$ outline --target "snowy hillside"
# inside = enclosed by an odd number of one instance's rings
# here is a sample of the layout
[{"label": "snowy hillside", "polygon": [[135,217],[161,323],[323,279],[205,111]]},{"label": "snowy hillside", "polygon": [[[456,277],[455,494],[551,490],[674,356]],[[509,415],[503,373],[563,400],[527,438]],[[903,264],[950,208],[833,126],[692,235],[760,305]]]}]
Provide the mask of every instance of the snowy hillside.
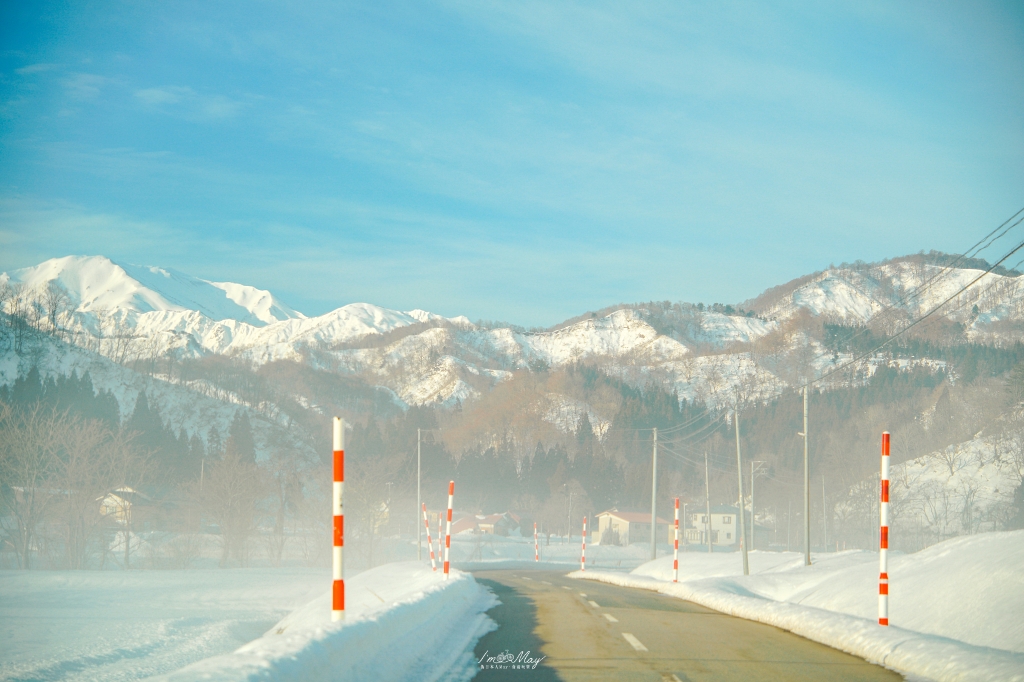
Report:
[{"label": "snowy hillside", "polygon": [[139,313],[196,311],[214,321],[231,319],[257,326],[282,320],[305,317],[274,298],[270,292],[235,283],[207,281],[170,269],[116,263],[102,256],[69,256],[50,260],[39,265],[0,275],[0,280],[21,283],[28,289],[39,290],[52,280],[58,282],[68,294],[75,309],[82,313],[121,310]]},{"label": "snowy hillside", "polygon": [[0,385],[8,387],[35,367],[43,380],[88,373],[97,392],[108,392],[117,400],[120,413],[124,417],[131,414],[141,393],[145,392],[150,408],[158,412],[162,422],[174,432],[182,432],[189,437],[197,435],[208,445],[211,439],[221,443],[227,439],[232,421],[239,410],[245,411],[251,423],[257,459],[268,459],[275,450],[284,447],[297,454],[299,461],[315,462],[319,458],[300,435],[267,415],[233,403],[228,395],[222,400],[198,394],[186,388],[135,372],[87,350],[63,343],[45,335],[35,335],[25,341],[26,346],[20,354],[9,349],[0,353]]},{"label": "snowy hillside", "polygon": [[[68,324],[74,342],[122,362],[154,357],[196,358],[215,354],[243,358],[257,366],[277,360],[292,360],[357,377],[389,391],[406,405],[454,406],[483,395],[517,370],[536,371],[580,361],[598,364],[608,373],[638,387],[654,382],[684,398],[726,408],[740,398],[767,399],[799,380],[802,373],[822,374],[853,356],[823,348],[805,317],[848,325],[872,324],[891,331],[952,295],[983,272],[975,268],[945,268],[910,257],[879,264],[833,268],[771,290],[744,304],[751,311],[743,314],[727,306],[676,304],[659,312],[643,306],[619,306],[543,332],[527,332],[512,328],[477,328],[464,317],[446,318],[421,310],[401,312],[365,303],[353,303],[310,319],[279,302],[268,292],[237,284],[211,282],[166,269],[117,264],[103,257],[66,257],[12,273],[9,279],[37,291],[54,279],[68,292],[75,312]],[[1000,344],[1024,336],[1024,293],[1017,277],[993,273],[953,301],[946,312],[949,324],[960,325],[967,340]],[[871,359],[862,371],[868,374],[887,357]],[[913,362],[940,366],[925,357]],[[552,417],[552,423],[577,422]]]},{"label": "snowy hillside", "polygon": [[850,324],[868,323],[881,312],[894,309],[908,319],[922,315],[949,298],[954,297],[944,312],[950,319],[966,325],[968,337],[980,339],[1005,336],[1008,330],[998,330],[998,323],[1024,321],[1024,282],[1018,277],[993,272],[959,295],[958,291],[984,274],[984,270],[971,267],[949,268],[906,260],[899,260],[879,265],[860,268],[832,268],[823,272],[783,294],[764,295],[748,303],[761,317],[774,320],[790,319],[801,308],[815,315]]}]

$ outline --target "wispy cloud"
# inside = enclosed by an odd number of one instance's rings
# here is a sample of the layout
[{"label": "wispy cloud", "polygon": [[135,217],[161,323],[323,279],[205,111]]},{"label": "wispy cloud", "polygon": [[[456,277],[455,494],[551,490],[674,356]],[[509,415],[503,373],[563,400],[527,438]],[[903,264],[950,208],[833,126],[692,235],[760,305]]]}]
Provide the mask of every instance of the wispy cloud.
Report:
[{"label": "wispy cloud", "polygon": [[172,86],[159,88],[158,87],[136,90],[134,94],[136,98],[147,105],[153,106],[165,104],[178,104],[184,97],[188,98],[194,96],[194,92],[190,88],[184,87],[176,87]]},{"label": "wispy cloud", "polygon": [[200,93],[187,86],[164,86],[139,89],[134,92],[135,98],[145,106],[161,109],[167,113],[191,119],[226,119],[235,117],[242,110],[244,102],[219,94]]},{"label": "wispy cloud", "polygon": [[15,69],[15,73],[19,75],[29,75],[54,70],[60,68],[60,64],[48,63],[36,63]]},{"label": "wispy cloud", "polygon": [[62,81],[64,88],[73,98],[85,100],[95,98],[99,95],[101,90],[110,80],[106,77],[100,75],[88,73],[76,73]]}]

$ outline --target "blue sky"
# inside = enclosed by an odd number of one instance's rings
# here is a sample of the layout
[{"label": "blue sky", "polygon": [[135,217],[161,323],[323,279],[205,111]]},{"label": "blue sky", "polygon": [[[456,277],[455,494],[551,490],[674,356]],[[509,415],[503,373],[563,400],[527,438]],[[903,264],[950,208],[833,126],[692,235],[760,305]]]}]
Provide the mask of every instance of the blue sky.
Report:
[{"label": "blue sky", "polygon": [[2,3],[0,16],[0,271],[68,254],[100,254],[128,262],[172,267],[207,279],[236,281],[270,289],[302,312],[315,315],[353,301],[543,326],[612,303],[655,299],[738,302],[781,282],[841,261],[872,260],[928,249],[961,251],[1024,204],[1024,10],[1019,3],[553,3],[533,2],[186,2]]}]

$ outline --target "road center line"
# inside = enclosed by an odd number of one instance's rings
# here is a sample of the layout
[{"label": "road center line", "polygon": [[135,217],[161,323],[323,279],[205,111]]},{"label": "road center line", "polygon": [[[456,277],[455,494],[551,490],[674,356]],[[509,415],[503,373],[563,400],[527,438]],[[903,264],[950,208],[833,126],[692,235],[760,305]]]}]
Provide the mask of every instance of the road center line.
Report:
[{"label": "road center line", "polygon": [[649,651],[633,634],[624,632],[622,635],[631,646],[637,651]]},{"label": "road center line", "polygon": [[562,588],[567,590],[571,590],[571,587],[565,586],[563,584]]},{"label": "road center line", "polygon": [[598,604],[594,601],[593,600],[589,600],[588,602],[592,607],[596,608],[600,608]]},{"label": "road center line", "polygon": [[588,594],[580,592],[579,595],[582,597],[586,598]]},{"label": "road center line", "polygon": [[606,618],[608,621],[614,623],[619,621],[613,616],[611,614],[605,613],[606,614],[602,614],[604,618]]},{"label": "road center line", "polygon": [[544,580],[540,581],[544,584],[551,586],[553,584],[547,581],[542,581]]}]

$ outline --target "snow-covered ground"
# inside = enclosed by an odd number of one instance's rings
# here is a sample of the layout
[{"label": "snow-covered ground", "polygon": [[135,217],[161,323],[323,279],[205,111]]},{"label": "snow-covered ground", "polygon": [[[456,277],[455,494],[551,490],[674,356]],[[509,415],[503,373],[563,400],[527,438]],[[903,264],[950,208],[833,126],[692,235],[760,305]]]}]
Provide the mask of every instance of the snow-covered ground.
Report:
[{"label": "snow-covered ground", "polygon": [[346,581],[346,621],[330,623],[330,575],[323,569],[247,569],[182,571],[76,572],[0,572],[0,680],[132,680],[158,675],[173,680],[327,679],[321,672],[330,668],[331,679],[450,680],[470,679],[475,672],[471,653],[476,640],[494,625],[484,612],[496,604],[493,596],[468,575],[455,570],[448,582],[422,562],[391,563],[361,573]]},{"label": "snow-covered ground", "polygon": [[381,565],[346,581],[346,621],[335,623],[330,622],[331,594],[327,592],[285,617],[260,637],[233,652],[203,660],[161,678],[169,681],[206,680],[303,680],[320,679],[343,680],[470,680],[477,671],[472,651],[477,640],[495,625],[484,613],[498,603],[492,593],[476,583],[470,575],[454,570],[448,580],[419,561]]},{"label": "snow-covered ground", "polygon": [[767,623],[854,654],[917,679],[944,680],[1024,680],[1024,532],[1015,531],[954,538],[913,554],[896,554],[890,557],[890,628],[877,626],[877,554],[860,550],[813,556],[813,566],[804,568],[802,554],[757,552],[750,553],[751,576],[742,576],[740,554],[680,554],[679,583],[673,585],[671,556],[647,563],[628,574],[590,569],[570,576],[653,590],[692,601],[726,613]]},{"label": "snow-covered ground", "polygon": [[[552,537],[549,545],[544,535],[539,538],[539,562],[535,561],[533,538],[506,537],[483,534],[464,533],[452,536],[451,559],[452,565],[466,570],[495,569],[513,566],[526,569],[535,567],[546,570],[569,570],[580,567],[582,545],[580,536],[574,536],[567,542],[565,537]],[[645,544],[635,544],[627,546],[595,545],[589,543],[586,549],[587,566],[612,570],[629,570],[640,566],[649,559],[649,546]],[[661,545],[660,552],[664,553],[666,545]],[[427,550],[424,544],[424,557]]]},{"label": "snow-covered ground", "polygon": [[169,672],[204,658],[231,651],[262,634],[285,615],[319,595],[329,583],[329,574],[323,569],[230,569],[183,571],[0,571],[0,680],[128,680]]}]

